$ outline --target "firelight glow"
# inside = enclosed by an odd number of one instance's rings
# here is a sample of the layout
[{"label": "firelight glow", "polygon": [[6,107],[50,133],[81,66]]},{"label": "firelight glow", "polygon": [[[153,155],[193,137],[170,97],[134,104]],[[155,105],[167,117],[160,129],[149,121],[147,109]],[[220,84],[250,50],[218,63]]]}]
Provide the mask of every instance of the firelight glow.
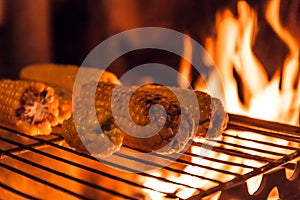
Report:
[{"label": "firelight glow", "polygon": [[[270,26],[287,47],[289,51],[282,67],[282,74],[279,68],[269,80],[267,73],[263,65],[252,50],[258,28],[257,23],[258,16],[256,11],[249,6],[246,1],[239,1],[237,4],[237,17],[228,9],[218,11],[216,15],[216,27],[217,33],[216,37],[208,37],[205,43],[205,48],[214,61],[219,70],[223,79],[223,83],[216,83],[214,77],[216,73],[212,72],[207,83],[203,83],[200,78],[196,82],[195,89],[206,91],[208,85],[223,84],[225,92],[225,107],[227,112],[250,116],[250,117],[279,122],[294,125],[299,125],[300,103],[299,52],[299,43],[295,37],[281,24],[279,15],[280,5],[280,0],[268,1],[266,8],[265,17]],[[209,156],[211,157],[243,164],[250,166],[260,167],[264,164],[254,160],[243,158],[237,158],[217,152],[211,152]],[[271,142],[277,144],[288,145],[288,141],[281,139],[259,135],[251,132],[239,136],[239,132],[235,131],[227,131],[226,133],[230,135]],[[205,169],[198,169],[192,166],[188,166],[183,170],[190,173],[223,181],[231,180],[232,177],[218,174],[210,174],[210,171]],[[259,187],[262,179],[262,174],[247,180],[249,194],[254,194]],[[191,81],[191,65],[182,59],[179,69],[180,73],[188,80]],[[229,166],[222,164],[216,168],[243,174],[249,172],[249,169]],[[184,188],[172,188],[172,191],[181,191],[176,194],[181,198],[185,199],[193,195],[195,191],[189,190],[183,192]],[[241,79],[244,98],[244,103],[240,100],[237,81],[233,73],[233,69],[237,72]],[[193,157],[192,162],[207,166],[213,166],[214,162],[200,158]],[[184,55],[192,55],[192,47],[187,38],[184,42]],[[156,189],[163,188],[160,182],[150,180],[145,180],[145,185],[150,185]],[[242,141],[242,145],[248,147],[255,146],[262,149],[267,148],[263,145],[259,145],[248,141]],[[278,199],[278,191],[275,187],[269,195],[269,199]],[[175,180],[185,183],[191,182],[188,177],[182,175]],[[150,198],[159,199],[165,199],[164,196],[157,197],[149,191],[145,192]],[[208,183],[201,180],[198,184],[199,188],[204,189],[208,187]],[[278,148],[268,149],[277,152],[288,151]],[[199,150],[198,147],[192,147],[192,152],[196,154]],[[225,142],[236,139],[232,138],[220,138]],[[213,199],[218,199],[220,193],[216,193],[215,196],[209,196]],[[252,154],[256,152],[250,150],[246,152]],[[261,157],[266,155],[260,153]],[[229,141],[235,144],[235,141]]]}]

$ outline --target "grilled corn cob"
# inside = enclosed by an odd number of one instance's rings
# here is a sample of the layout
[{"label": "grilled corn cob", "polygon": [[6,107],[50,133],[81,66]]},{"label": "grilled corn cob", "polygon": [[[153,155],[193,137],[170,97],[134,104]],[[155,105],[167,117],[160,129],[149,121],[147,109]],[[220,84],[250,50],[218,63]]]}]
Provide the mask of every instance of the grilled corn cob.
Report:
[{"label": "grilled corn cob", "polygon": [[[183,149],[189,140],[195,136],[194,131],[194,126],[197,129],[196,136],[207,137],[217,137],[226,125],[226,114],[221,103],[218,99],[212,98],[207,94],[202,92],[196,91],[199,107],[191,107],[181,109],[178,101],[175,95],[166,87],[154,85],[147,85],[139,88],[122,86],[115,88],[116,85],[110,83],[98,82],[95,101],[91,98],[91,86],[96,83],[85,84],[81,89],[75,104],[80,106],[74,109],[82,119],[78,119],[81,123],[75,128],[74,120],[71,118],[63,123],[63,136],[73,141],[70,145],[80,150],[87,148],[88,150],[92,149],[92,154],[98,156],[108,155],[117,150],[121,143],[130,147],[146,151],[155,151],[159,153],[169,153],[178,152]],[[141,131],[141,127],[148,125],[153,120],[159,125],[163,125],[163,128],[149,138],[146,132]],[[159,110],[151,119],[149,113],[150,107],[156,104],[160,104],[166,111],[166,121],[161,120]],[[91,113],[86,112],[89,106],[95,106],[98,120],[104,132],[95,128],[96,121],[89,121]],[[124,113],[129,105],[122,101],[131,91],[133,94],[130,99],[129,106],[129,114],[133,121],[129,120]],[[116,106],[118,116],[114,116],[110,106]],[[173,88],[178,93],[190,93],[194,91],[189,91]],[[116,89],[115,93],[120,96],[116,99],[112,99],[114,89]],[[196,113],[200,114],[199,122],[194,121]],[[140,134],[140,137],[135,137],[129,132],[136,132]],[[183,126],[179,132],[179,124]],[[118,125],[114,120],[118,118]],[[207,132],[208,128],[211,130],[209,134]],[[76,130],[80,132],[78,137]],[[118,128],[119,124],[123,129]]]},{"label": "grilled corn cob", "polygon": [[[97,121],[90,120],[92,115],[96,113],[90,111],[93,106],[84,106],[74,111],[74,115],[81,116],[80,121],[84,126],[75,127],[72,117],[65,121],[64,120],[62,134],[66,142],[69,146],[73,147],[78,151],[94,155],[95,156],[107,156],[119,150],[120,146],[122,145],[123,139],[123,134],[121,130],[113,125],[111,117],[106,110],[100,107],[96,108],[97,114]],[[98,122],[101,126],[102,130],[99,130],[97,126]],[[82,133],[78,135],[77,132]]]},{"label": "grilled corn cob", "polygon": [[0,80],[0,125],[25,133],[32,135],[46,134],[50,134],[52,128],[50,127],[57,125],[58,121],[59,112],[58,105],[58,100],[54,96],[54,92],[53,88],[49,87],[42,83],[38,82],[29,81],[25,81],[17,80],[19,81],[7,80]]},{"label": "grilled corn cob", "polygon": [[[75,127],[74,121],[73,117],[63,123],[63,129],[62,133],[67,143],[78,150],[87,152],[86,146],[93,155],[105,156],[117,151],[122,144],[135,148],[147,151],[156,151],[162,153],[170,153],[179,151],[184,147],[188,140],[195,136],[206,137],[217,137],[226,126],[227,116],[220,101],[200,91],[195,91],[198,101],[198,106],[193,107],[191,106],[181,109],[176,96],[168,89],[162,86],[148,85],[140,88],[136,91],[131,99],[129,107],[131,117],[133,122],[121,115],[128,105],[115,102],[118,107],[117,111],[120,115],[118,120],[120,124],[116,123],[111,108],[111,100],[112,92],[116,84],[120,84],[116,76],[108,72],[104,72],[97,88],[96,97],[95,101],[90,98],[90,85],[88,84],[83,87],[80,94],[73,94],[79,96],[77,99],[82,106],[74,109],[74,114],[79,116],[81,121],[80,126]],[[72,91],[75,78],[78,70],[78,66],[49,64],[27,66],[22,71],[20,77],[22,78],[41,81],[64,88],[69,91]],[[149,112],[150,107],[155,104],[159,104],[163,106],[167,112],[167,117],[166,124],[159,116],[159,111],[155,119],[150,119]],[[163,128],[156,134],[149,137],[140,127],[146,126],[152,120],[156,121],[158,125],[163,125]],[[71,101],[70,95],[65,95],[66,93],[57,92],[60,101],[60,105],[65,105],[65,111],[59,111],[70,116]],[[117,93],[125,95],[136,90],[136,87],[122,87]],[[88,112],[96,106],[97,121],[91,121],[89,116],[95,114]],[[189,93],[194,91],[187,91],[176,88],[172,88],[177,93]],[[100,73],[98,69],[86,69],[90,72]],[[138,133],[141,137],[136,137],[132,136],[132,132]],[[178,134],[179,128],[179,122],[183,128]],[[101,125],[102,130],[98,130],[97,123]],[[194,121],[197,117],[199,114],[199,121]],[[185,99],[189,105],[189,98]],[[120,129],[118,125],[125,129],[125,130]],[[76,131],[80,132],[79,136]]]},{"label": "grilled corn cob", "polygon": [[[53,64],[49,63],[50,64],[35,64],[27,66],[22,69],[20,73],[20,78],[23,79],[38,81],[43,82],[52,86],[58,86],[65,89],[69,91],[73,91],[73,86],[79,67],[74,65]],[[99,81],[108,82],[118,84],[119,82],[118,78],[113,74],[109,72],[94,68],[84,68],[89,73],[95,73],[102,74]]]}]

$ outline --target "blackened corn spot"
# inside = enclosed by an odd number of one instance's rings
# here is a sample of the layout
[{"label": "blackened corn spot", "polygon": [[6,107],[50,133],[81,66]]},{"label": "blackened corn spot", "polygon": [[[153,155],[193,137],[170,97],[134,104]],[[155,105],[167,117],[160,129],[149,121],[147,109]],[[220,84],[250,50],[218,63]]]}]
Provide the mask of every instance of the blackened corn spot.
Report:
[{"label": "blackened corn spot", "polygon": [[46,90],[44,90],[41,92],[39,92],[35,89],[31,87],[27,89],[23,91],[23,93],[20,100],[21,104],[21,107],[16,110],[16,116],[20,118],[20,119],[24,121],[28,121],[30,124],[34,124],[35,125],[42,122],[47,120],[51,120],[54,116],[48,110],[48,105],[49,101],[51,98],[48,94]]}]

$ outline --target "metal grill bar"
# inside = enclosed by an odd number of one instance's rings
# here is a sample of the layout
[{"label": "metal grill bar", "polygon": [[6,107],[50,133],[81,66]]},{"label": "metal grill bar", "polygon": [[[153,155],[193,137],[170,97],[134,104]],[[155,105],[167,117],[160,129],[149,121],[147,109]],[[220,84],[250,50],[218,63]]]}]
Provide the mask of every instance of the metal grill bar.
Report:
[{"label": "metal grill bar", "polygon": [[0,181],[0,188],[4,188],[2,189],[9,191],[14,194],[19,196],[18,197],[18,198],[20,197],[34,200],[38,199],[34,197],[26,194],[23,192],[16,190],[13,188],[1,183]]},{"label": "metal grill bar", "polygon": [[243,148],[248,150],[252,150],[263,153],[272,154],[278,156],[283,156],[286,154],[271,151],[267,150],[264,150],[259,148],[251,147],[247,147],[242,145],[234,144],[227,142],[221,141],[217,141],[217,143],[218,143],[234,147],[239,148]]},{"label": "metal grill bar", "polygon": [[[192,175],[199,178],[209,180],[217,183],[221,183],[221,181],[220,181],[197,175],[194,175],[181,170],[174,169],[170,167],[166,167],[162,165],[152,162],[147,161],[147,160],[135,158],[134,157],[122,154],[116,153],[117,156],[123,157],[130,160],[134,160],[144,164],[150,165],[156,167],[163,168],[168,171],[173,172],[179,173],[181,174]],[[167,180],[168,179],[161,179],[164,181],[172,183],[176,183],[175,182]],[[189,187],[191,186],[181,183],[183,184],[178,184],[180,185]],[[176,163],[180,163],[179,162],[183,164],[184,162],[177,160],[178,162]],[[213,170],[218,171],[217,169],[213,169]],[[194,188],[198,190],[200,188]],[[157,177],[155,177],[159,179],[161,178]],[[209,167],[205,167],[206,169]],[[142,174],[144,174],[143,172]],[[236,173],[235,175],[237,175]]]},{"label": "metal grill bar", "polygon": [[[92,184],[88,182],[81,179],[75,178],[71,176],[52,169],[48,167],[45,167],[29,160],[25,159],[7,152],[1,152],[4,154],[14,159],[41,169],[46,171],[63,177],[69,179],[86,185],[97,189],[105,191],[124,198],[131,198],[128,196],[126,196],[117,192],[118,191],[107,190],[106,188],[98,186],[99,185]],[[84,198],[84,196],[77,195],[76,193],[66,190],[65,189],[38,178],[22,172],[5,164],[0,163],[0,166],[2,166],[8,169],[19,173],[39,181],[45,184],[49,184],[51,186],[75,196],[79,197],[80,198]]]},{"label": "metal grill bar", "polygon": [[252,118],[245,116],[233,114],[229,114],[229,120],[228,127],[231,129],[249,131],[254,131],[264,135],[269,135],[274,137],[279,138],[290,140],[297,142],[300,142],[300,128],[296,126],[291,126],[289,125],[276,122],[273,122],[257,119]]},{"label": "metal grill bar", "polygon": [[240,157],[246,159],[251,159],[264,162],[274,162],[274,160],[272,159],[265,158],[260,156],[256,156],[251,154],[245,153],[241,153],[240,151],[229,149],[227,149],[219,147],[215,147],[202,143],[195,143],[192,145],[197,146],[204,148],[209,149],[213,148],[215,152],[225,153],[229,155],[235,156],[236,157]]},{"label": "metal grill bar", "polygon": [[282,145],[278,144],[276,144],[264,141],[259,141],[252,139],[244,138],[236,136],[230,135],[226,133],[223,133],[223,136],[234,138],[241,140],[247,141],[254,142],[261,144],[269,145],[270,146],[282,148],[292,150],[297,150],[298,148],[287,146]]},{"label": "metal grill bar", "polygon": [[[249,165],[238,163],[231,162],[229,161],[225,161],[215,158],[208,157],[204,157],[201,159],[206,160],[213,162],[217,162],[227,164],[232,166],[236,166],[244,168],[255,169],[257,169],[257,167],[254,167]],[[200,156],[194,153],[190,152],[190,150],[188,150],[188,151],[183,154],[185,154],[192,157],[197,157]]]},{"label": "metal grill bar", "polygon": [[5,164],[1,163],[0,162],[0,166],[9,170],[13,172],[15,172],[19,174],[24,176],[29,177],[29,178],[42,183],[46,185],[48,185],[58,190],[60,190],[69,194],[76,197],[81,198],[85,198],[84,196],[77,194],[76,193],[65,189],[54,184],[49,183],[49,182],[42,179],[38,177],[33,176],[30,174],[23,172],[23,171]]},{"label": "metal grill bar", "polygon": [[[28,150],[42,155],[68,164],[71,166],[73,166],[81,168],[110,178],[116,180],[136,186],[141,188],[150,189],[151,191],[151,188],[146,187],[140,184],[123,179],[119,177],[113,176],[110,174],[88,167],[87,166],[70,161],[52,154],[46,153],[30,146],[27,146],[5,138],[1,137],[0,136],[0,140],[16,145],[19,145],[21,150]],[[15,159],[31,165],[45,170],[53,173],[67,178],[87,185],[91,187],[95,187],[95,188],[106,191],[105,188],[80,180],[62,173],[43,166],[14,155],[8,152],[13,151],[15,151],[15,149],[9,149],[11,150],[4,151],[0,150],[0,154],[3,155],[11,157]],[[132,198],[121,194],[114,191],[107,191],[113,194],[120,196],[124,198]],[[87,155],[76,152],[75,152],[71,150],[72,153],[77,153],[81,156],[88,157],[89,159],[96,160],[95,158]],[[127,171],[130,171],[134,173],[142,173],[133,169],[127,168],[126,167]],[[67,148],[61,146],[50,143],[58,148],[66,150],[66,149]],[[112,166],[114,165],[115,167],[117,166],[113,164],[115,163],[110,163],[104,160],[101,161]],[[148,174],[143,174],[146,176],[156,178],[158,177],[153,176],[149,176]],[[116,167],[118,167],[121,169],[126,169],[120,165]],[[23,134],[20,134],[26,137],[28,136],[24,134]],[[168,180],[162,179],[166,182]],[[48,143],[45,140],[44,143]],[[50,140],[53,141],[57,141],[55,140]],[[38,145],[33,145],[36,146]]]},{"label": "metal grill bar", "polygon": [[[126,162],[117,164],[102,159],[100,163],[93,157],[60,145],[63,140],[59,135],[53,135],[48,138],[42,137],[33,137],[4,128],[0,128],[0,172],[6,174],[10,172],[16,174],[11,177],[22,176],[33,183],[37,182],[51,188],[61,192],[70,197],[89,199],[101,196],[107,198],[136,199],[143,198],[146,190],[156,193],[169,198],[181,198],[178,194],[178,190],[169,192],[164,188],[157,188],[153,186],[145,186],[142,181],[135,180],[149,179],[170,184],[179,188],[194,189],[194,197],[201,198],[212,194],[218,191],[227,191],[241,184],[250,178],[272,171],[280,166],[288,167],[287,162],[300,158],[300,128],[277,123],[263,121],[241,116],[229,114],[230,120],[228,128],[223,134],[221,139],[213,146],[205,142],[192,142],[188,150],[170,166],[164,167],[159,163],[169,161],[173,158],[167,155],[149,154],[158,161],[156,162],[144,158],[129,156],[119,152],[113,155]],[[185,175],[199,180],[195,182],[205,182],[205,187],[199,187],[194,184],[176,181],[167,177],[142,172],[127,166],[127,162],[138,163],[153,167],[162,167],[161,172],[178,176]],[[8,192],[31,199],[39,198],[36,192],[23,190],[13,185],[5,176],[0,176],[0,185]],[[250,131],[260,136],[264,136],[286,141],[289,144],[275,144],[261,139],[244,137]],[[200,159],[198,154],[193,151],[194,148],[211,149],[212,155],[203,156],[199,162],[194,159]],[[200,172],[182,171],[188,166],[192,166],[203,172],[210,172],[216,175],[225,176],[225,179],[199,173]],[[232,160],[223,159],[223,154],[227,157],[253,160],[257,164],[243,163]],[[60,180],[64,180],[69,187],[64,187],[59,183],[53,183],[51,176]],[[249,146],[248,143],[263,145],[274,150]],[[31,174],[25,166],[32,168],[38,172]],[[133,149],[125,146],[124,150],[129,149],[135,152],[142,152],[137,149]],[[38,175],[50,175],[50,180]],[[225,164],[228,168],[213,167]],[[229,131],[238,131],[236,135]],[[283,150],[279,153],[276,148]],[[112,182],[106,186],[105,182]],[[77,186],[74,191],[72,185]],[[255,155],[248,152],[254,151]],[[102,164],[112,166],[110,168]]]}]

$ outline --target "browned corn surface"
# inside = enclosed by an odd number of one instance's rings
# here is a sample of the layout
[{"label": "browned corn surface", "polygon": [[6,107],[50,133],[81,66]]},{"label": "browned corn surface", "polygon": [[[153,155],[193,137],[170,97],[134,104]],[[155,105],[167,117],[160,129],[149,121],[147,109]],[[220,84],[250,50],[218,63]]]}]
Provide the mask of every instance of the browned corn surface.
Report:
[{"label": "browned corn surface", "polygon": [[75,111],[74,115],[80,116],[79,121],[85,125],[75,127],[75,125],[72,117],[63,123],[63,129],[62,133],[64,137],[66,142],[69,146],[74,147],[78,151],[91,154],[95,156],[107,156],[119,150],[119,148],[122,144],[123,140],[123,134],[118,128],[110,127],[110,130],[108,132],[102,125],[102,131],[97,126],[95,129],[95,125],[102,122],[103,126],[108,121],[102,121],[105,117],[105,111],[102,110],[102,108],[97,108],[97,120],[95,121],[90,120],[89,116],[94,113],[89,111],[88,107],[83,107]]},{"label": "browned corn surface", "polygon": [[[167,87],[152,85],[147,85],[139,88],[122,86],[118,87],[115,84],[99,82],[94,101],[91,97],[94,91],[90,90],[93,83],[84,85],[81,90],[76,99],[76,105],[81,105],[74,109],[84,119],[89,119],[88,115],[96,113],[89,113],[85,112],[88,106],[95,106],[99,122],[102,126],[104,130],[106,125],[105,139],[110,139],[114,145],[119,143],[115,141],[116,131],[120,137],[119,125],[124,135],[123,144],[142,150],[149,151],[157,151],[161,153],[168,153],[177,152],[183,149],[188,141],[194,136],[194,127],[197,126],[197,136],[208,137],[214,137],[218,136],[226,123],[225,120],[226,115],[222,106],[219,100],[211,98],[208,94],[201,92],[196,92],[197,99],[200,105],[195,107],[190,106],[182,109],[175,95]],[[88,121],[85,123],[81,123],[76,128],[81,130],[80,137],[85,141],[84,144],[87,145],[89,141],[95,141],[98,134],[93,124],[99,123]],[[66,138],[71,138],[79,143],[70,145],[82,149],[85,148],[78,138],[72,118],[63,124],[64,133]],[[150,123],[150,121],[163,126],[157,133],[149,137],[142,128]],[[166,122],[162,121],[160,110],[156,110],[155,114],[150,119],[149,112],[150,107],[156,104],[162,105],[166,112]],[[128,109],[128,102],[122,101],[130,95],[129,108],[129,113],[132,121],[126,117],[126,109]],[[193,91],[189,91],[173,88],[178,93],[190,93]],[[194,122],[196,111],[200,116],[198,122]],[[113,115],[111,109],[112,105],[117,111],[117,115]],[[93,144],[99,146],[103,140],[99,139],[97,144]],[[132,133],[138,133],[139,137],[132,136]],[[117,98],[114,98],[112,103],[112,96],[117,94]],[[213,131],[207,134],[208,127]],[[118,125],[114,121],[118,117]],[[179,132],[179,124],[183,126]],[[92,137],[88,140],[84,138]],[[96,152],[101,155],[101,151]],[[153,131],[156,130],[154,125]],[[115,88],[115,93],[112,92]],[[133,93],[132,97],[130,92]],[[106,127],[110,124],[109,128]]]},{"label": "browned corn surface", "polygon": [[69,91],[63,88],[55,86],[53,86],[54,91],[54,95],[56,99],[57,97],[59,104],[58,108],[59,110],[58,123],[61,124],[62,124],[64,120],[69,119],[72,113],[72,93]]},{"label": "browned corn surface", "polygon": [[17,80],[17,81],[10,80],[0,80],[0,124],[3,126],[25,133],[32,135],[44,134],[48,134],[52,131],[51,127],[57,124],[58,120],[57,118],[59,114],[58,105],[58,100],[54,96],[54,92],[53,88],[49,87],[42,83],[38,82]]},{"label": "browned corn surface", "polygon": [[[27,66],[22,69],[20,73],[20,78],[23,79],[38,81],[43,82],[52,86],[58,86],[65,89],[69,91],[73,91],[73,86],[80,66],[60,64],[55,64],[50,63],[46,64],[35,64]],[[114,83],[119,83],[118,78],[112,73],[95,68],[84,68],[85,72],[89,74],[101,74],[100,81]]]}]

